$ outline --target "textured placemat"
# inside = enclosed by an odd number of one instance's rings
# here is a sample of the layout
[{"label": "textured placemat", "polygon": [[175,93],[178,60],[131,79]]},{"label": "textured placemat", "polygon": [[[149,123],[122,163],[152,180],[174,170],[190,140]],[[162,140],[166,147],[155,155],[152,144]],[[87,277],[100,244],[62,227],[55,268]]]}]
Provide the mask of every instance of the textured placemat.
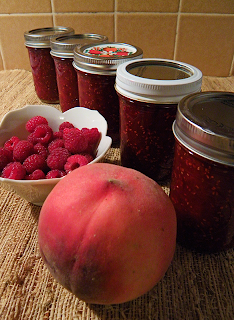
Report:
[{"label": "textured placemat", "polygon": [[[45,320],[49,319],[78,320],[116,320],[120,319],[135,320],[151,320],[155,319],[176,320],[194,320],[199,319],[234,320],[234,249],[218,254],[204,255],[188,251],[178,245],[172,263],[163,279],[150,291],[142,297],[124,304],[107,306],[89,305],[78,299],[57,283],[51,276],[41,259],[37,242],[37,225],[40,208],[29,203],[12,193],[0,188],[0,319],[36,319]],[[22,107],[26,104],[42,104],[36,96],[33,85],[31,73],[23,70],[0,71],[0,120],[7,111]],[[234,91],[234,77],[230,78],[204,78],[203,85],[203,90],[217,90]],[[106,162],[120,164],[119,148],[111,148],[104,158]],[[54,106],[59,108],[59,104]]]}]

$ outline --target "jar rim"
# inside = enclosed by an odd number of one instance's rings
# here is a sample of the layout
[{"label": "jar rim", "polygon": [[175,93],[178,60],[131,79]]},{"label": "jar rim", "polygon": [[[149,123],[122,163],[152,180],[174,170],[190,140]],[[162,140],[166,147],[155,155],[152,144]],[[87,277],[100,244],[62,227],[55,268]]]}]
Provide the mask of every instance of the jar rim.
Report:
[{"label": "jar rim", "polygon": [[120,64],[117,69],[116,80],[116,90],[121,94],[130,98],[137,100],[139,99],[148,102],[152,102],[156,101],[167,103],[179,102],[184,96],[201,90],[202,78],[202,72],[197,68],[189,64],[178,61],[168,59],[150,58],[144,58]]},{"label": "jar rim", "polygon": [[46,47],[50,47],[50,42],[51,38],[54,38],[63,35],[71,35],[75,33],[74,29],[70,27],[57,26],[55,27],[49,27],[33,29],[28,31],[24,32],[25,46],[29,47],[40,48]]},{"label": "jar rim", "polygon": [[63,58],[69,57],[73,57],[74,53],[73,54],[74,49],[76,46],[80,47],[86,45],[90,43],[102,43],[108,41],[108,37],[104,35],[90,33],[86,33],[84,34],[61,35],[55,38],[50,39],[51,53],[54,56]]},{"label": "jar rim", "polygon": [[142,49],[136,46],[129,44],[125,43],[113,42],[105,42],[104,44],[100,43],[95,45],[91,44],[85,45],[81,47],[76,46],[74,49],[74,66],[79,69],[100,73],[108,71],[116,71],[118,66],[126,61],[128,61],[139,58],[142,58],[143,54]]}]

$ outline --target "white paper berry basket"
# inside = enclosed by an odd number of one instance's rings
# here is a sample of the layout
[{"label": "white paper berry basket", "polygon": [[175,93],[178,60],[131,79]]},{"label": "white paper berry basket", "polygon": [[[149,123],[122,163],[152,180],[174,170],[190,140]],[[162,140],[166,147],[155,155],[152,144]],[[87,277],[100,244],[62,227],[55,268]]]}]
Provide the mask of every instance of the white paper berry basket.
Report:
[{"label": "white paper berry basket", "polygon": [[[7,113],[3,118],[0,124],[0,147],[3,147],[4,143],[13,136],[16,136],[21,139],[26,139],[29,134],[25,128],[26,122],[31,118],[38,115],[45,117],[48,121],[49,125],[54,131],[58,131],[59,125],[66,121],[71,122],[76,127],[80,129],[85,128],[97,128],[101,133],[101,139],[97,149],[96,158],[87,165],[100,161],[104,156],[112,144],[112,139],[107,134],[107,122],[103,116],[98,111],[80,107],[73,108],[63,113],[54,107],[46,105],[27,105],[24,107]],[[0,177],[0,185],[6,189],[14,192],[29,202],[39,206],[42,205],[49,193],[62,178],[34,180],[14,180]]]}]

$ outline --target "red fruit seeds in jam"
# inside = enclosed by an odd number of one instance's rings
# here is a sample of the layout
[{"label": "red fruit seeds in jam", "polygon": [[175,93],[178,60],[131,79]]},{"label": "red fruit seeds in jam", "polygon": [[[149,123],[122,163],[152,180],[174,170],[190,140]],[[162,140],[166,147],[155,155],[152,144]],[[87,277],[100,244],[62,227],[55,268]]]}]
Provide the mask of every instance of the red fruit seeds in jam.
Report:
[{"label": "red fruit seeds in jam", "polygon": [[97,148],[101,138],[101,134],[96,127],[90,129],[84,128],[80,130],[75,128],[73,124],[67,121],[62,123],[55,133],[50,126],[46,118],[39,116],[35,116],[28,120],[25,125],[28,135],[27,140],[21,140],[17,137],[13,136],[5,142],[3,147],[0,147],[0,167],[1,177],[10,179],[21,180],[33,180],[57,178],[61,178],[74,169],[89,163],[95,158]]},{"label": "red fruit seeds in jam", "polygon": [[57,83],[59,95],[60,104],[62,112],[64,112],[71,108],[79,106],[78,88],[76,71],[75,70],[72,63],[73,63],[73,58],[62,58],[53,56],[56,71]]},{"label": "red fruit seeds in jam", "polygon": [[119,143],[119,105],[118,96],[115,89],[115,75],[103,75],[87,73],[76,69],[77,73],[79,97],[79,103],[80,107],[84,107],[90,109],[99,111],[105,118],[108,123],[108,135],[112,138],[114,143]]},{"label": "red fruit seeds in jam", "polygon": [[50,53],[50,48],[35,48],[27,47],[28,51],[31,68],[34,82],[35,90],[40,100],[46,103],[58,103],[59,101],[58,86],[57,88],[56,73],[53,59]]},{"label": "red fruit seeds in jam", "polygon": [[212,160],[206,159],[190,151],[176,140],[175,149],[175,156],[173,166],[170,190],[170,198],[175,208],[177,216],[177,242],[190,249],[202,252],[217,252],[234,247],[234,213],[232,209],[234,206],[234,191],[233,187],[234,167],[230,167],[224,164],[212,162]]}]

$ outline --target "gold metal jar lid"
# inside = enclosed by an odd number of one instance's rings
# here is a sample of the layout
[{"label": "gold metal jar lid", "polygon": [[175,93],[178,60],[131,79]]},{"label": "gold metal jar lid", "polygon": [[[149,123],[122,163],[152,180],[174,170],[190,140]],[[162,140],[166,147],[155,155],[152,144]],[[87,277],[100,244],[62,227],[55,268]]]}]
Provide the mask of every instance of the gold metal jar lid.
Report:
[{"label": "gold metal jar lid", "polygon": [[173,125],[173,129],[175,136],[178,140],[180,142],[192,151],[212,160],[229,165],[234,166],[234,93],[230,92],[202,92],[187,96],[180,101],[178,105],[178,109],[175,121]]},{"label": "gold metal jar lid", "polygon": [[24,32],[25,44],[27,47],[40,48],[50,47],[50,42],[51,38],[54,38],[63,35],[71,35],[75,33],[74,29],[69,27],[57,26],[58,27],[53,27],[39,28]]},{"label": "gold metal jar lid", "polygon": [[51,47],[51,54],[54,56],[64,58],[68,58],[73,57],[73,52],[75,47],[79,47],[90,44],[95,43],[100,43],[108,41],[108,37],[103,35],[95,34],[74,34],[72,35],[61,36],[54,38],[53,37],[50,41]]}]

